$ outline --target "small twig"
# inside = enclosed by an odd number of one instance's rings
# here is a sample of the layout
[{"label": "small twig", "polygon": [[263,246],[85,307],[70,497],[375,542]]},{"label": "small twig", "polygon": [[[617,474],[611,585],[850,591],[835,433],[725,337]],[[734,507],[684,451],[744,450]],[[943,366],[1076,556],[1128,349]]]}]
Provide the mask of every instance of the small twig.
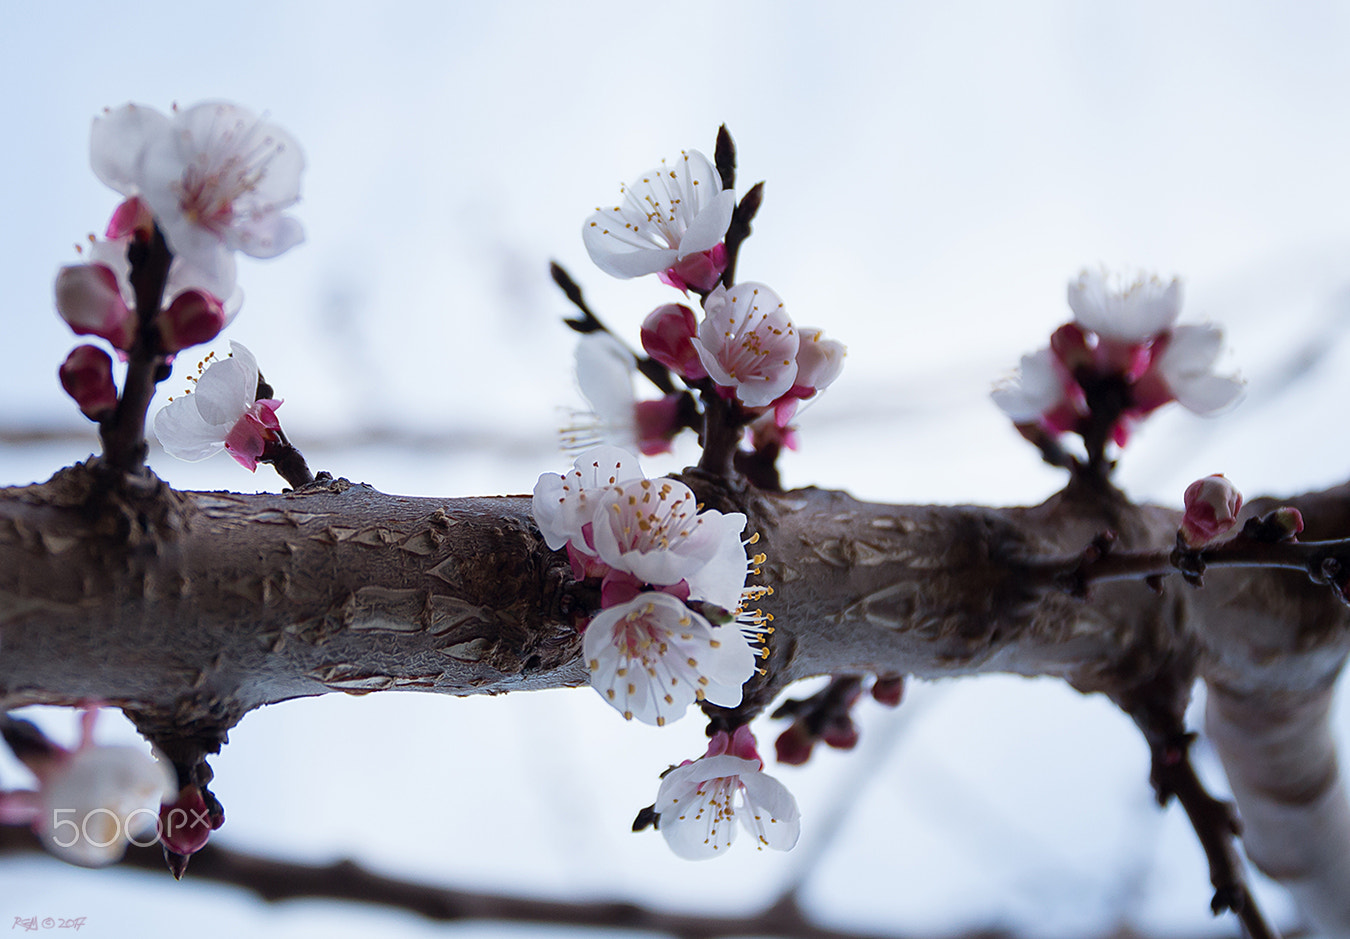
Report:
[{"label": "small twig", "polygon": [[[277,439],[266,443],[258,461],[271,465],[293,489],[298,489],[314,482],[314,477],[300,451],[290,443],[283,430],[279,426],[275,431]],[[255,398],[259,400],[275,398],[275,391],[259,371],[258,381]]]},{"label": "small twig", "polygon": [[[551,277],[567,298],[583,315],[579,318],[564,318],[564,323],[575,331],[584,335],[596,332],[605,332],[628,349],[627,345],[595,315],[586,302],[580,288],[562,266],[556,262],[550,262]],[[668,368],[656,360],[633,353],[637,363],[637,370],[664,394],[671,394],[678,391]]]},{"label": "small twig", "polygon": [[1158,682],[1159,688],[1144,688],[1130,714],[1150,745],[1152,766],[1150,776],[1160,807],[1175,797],[1185,811],[1206,856],[1215,892],[1211,902],[1211,910],[1216,916],[1229,909],[1237,916],[1247,939],[1278,939],[1279,934],[1265,919],[1247,883],[1242,860],[1237,848],[1237,838],[1241,829],[1232,804],[1215,798],[1208,793],[1196,773],[1190,757],[1190,747],[1195,735],[1186,732],[1183,721],[1184,701],[1177,703],[1169,692],[1171,683],[1165,678]]},{"label": "small twig", "polygon": [[751,234],[752,228],[751,224],[762,203],[764,183],[760,182],[750,189],[735,208],[725,239],[727,255],[727,264],[721,278],[722,284],[729,288],[735,283],[735,275],[741,243]]}]

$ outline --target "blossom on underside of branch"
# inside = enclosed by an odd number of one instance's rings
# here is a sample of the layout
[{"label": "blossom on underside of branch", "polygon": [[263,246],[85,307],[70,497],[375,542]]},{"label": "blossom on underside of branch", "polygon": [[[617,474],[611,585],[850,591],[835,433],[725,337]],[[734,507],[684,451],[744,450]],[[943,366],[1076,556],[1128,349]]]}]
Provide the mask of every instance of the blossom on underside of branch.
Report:
[{"label": "blossom on underside of branch", "polygon": [[743,683],[754,673],[756,656],[735,626],[715,626],[675,597],[659,591],[646,591],[624,603],[601,610],[586,627],[582,651],[589,670],[593,687],[626,718],[660,726],[682,716],[690,703],[705,700],[725,708],[741,704]]},{"label": "blossom on underside of branch", "polygon": [[284,212],[298,201],[304,156],[291,134],[242,108],[226,102],[205,102],[180,110],[175,105],[171,117],[135,103],[106,111],[92,122],[91,163],[97,176],[117,192],[144,200],[175,256],[186,258],[206,278],[199,286],[217,297],[229,297],[232,285],[232,252],[238,250],[257,258],[276,257],[304,239],[301,223]]},{"label": "blossom on underside of branch", "polygon": [[631,185],[623,187],[623,204],[609,209],[598,209],[583,226],[583,241],[592,260],[606,273],[624,279],[655,273],[679,289],[709,290],[714,286],[728,262],[722,240],[729,227],[735,205],[734,192],[723,188],[721,178],[712,163],[699,151],[685,151],[673,166],[662,165],[645,173]]},{"label": "blossom on underside of branch", "polygon": [[134,747],[96,745],[92,739],[95,711],[84,715],[80,744],[72,751],[53,745],[40,755],[29,753],[24,761],[38,779],[38,790],[0,793],[0,822],[31,824],[49,852],[70,863],[87,867],[103,867],[121,859],[129,841],[153,833],[162,800],[176,791],[172,771],[161,761]]},{"label": "blossom on underside of branch", "polygon": [[1076,318],[1055,331],[1049,347],[1023,357],[1016,375],[999,383],[991,394],[995,402],[1017,425],[1057,435],[1069,431],[1086,435],[1094,421],[1110,420],[1110,436],[1120,446],[1126,442],[1133,424],[1172,400],[1204,417],[1222,412],[1240,399],[1244,383],[1239,377],[1214,374],[1214,367],[1222,347],[1222,330],[1212,325],[1175,325],[1181,302],[1181,282],[1141,274],[1129,279],[1086,269],[1068,287],[1068,300]]},{"label": "blossom on underside of branch", "polygon": [[748,726],[742,725],[731,735],[722,730],[713,736],[706,754],[697,760],[685,763],[666,774],[659,789],[654,811],[659,815],[659,829],[674,854],[693,861],[719,856],[734,842],[738,827],[743,827],[755,838],[758,849],[788,850],[795,846],[800,833],[800,813],[792,794],[777,780],[761,771],[763,764]]},{"label": "blossom on underside of branch", "polygon": [[154,418],[154,431],[167,453],[179,459],[192,462],[204,459],[224,450],[248,470],[253,471],[267,444],[278,439],[279,424],[275,412],[282,402],[276,399],[257,399],[258,369],[253,354],[240,343],[232,342],[229,358],[212,362],[197,381],[195,391],[170,401]]}]

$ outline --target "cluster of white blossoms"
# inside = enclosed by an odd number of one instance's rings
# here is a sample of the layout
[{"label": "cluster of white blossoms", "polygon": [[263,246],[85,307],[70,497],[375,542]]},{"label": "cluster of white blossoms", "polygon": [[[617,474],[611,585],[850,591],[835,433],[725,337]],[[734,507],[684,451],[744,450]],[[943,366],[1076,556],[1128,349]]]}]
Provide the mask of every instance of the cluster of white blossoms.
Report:
[{"label": "cluster of white blossoms", "polygon": [[1132,423],[1172,400],[1200,415],[1217,414],[1237,402],[1244,386],[1240,378],[1213,373],[1223,342],[1222,330],[1212,325],[1175,325],[1181,306],[1181,281],[1140,274],[1128,278],[1086,269],[1068,287],[1068,301],[1075,319],[1054,332],[1049,347],[1023,357],[1016,376],[999,384],[991,395],[1000,408],[1018,425],[1039,426],[1052,433],[1080,432],[1091,418],[1085,389],[1111,381],[1124,393],[1120,414],[1111,432],[1118,445],[1126,443]]},{"label": "cluster of white blossoms", "polygon": [[734,613],[739,606],[747,572],[747,557],[740,535],[746,523],[744,514],[699,510],[693,491],[676,479],[644,477],[636,455],[605,445],[581,455],[567,474],[544,473],[533,491],[533,515],[550,549],[566,549],[577,577],[600,581],[602,609],[585,627],[583,649],[593,687],[626,718],[660,726],[679,718],[696,699],[731,708],[741,703],[742,686],[755,670],[756,653],[736,625],[716,625],[685,603],[696,601]]},{"label": "cluster of white blossoms", "polygon": [[[833,382],[842,369],[845,349],[841,342],[825,339],[819,329],[795,327],[780,297],[764,283],[744,282],[729,287],[720,281],[729,261],[724,240],[736,209],[733,190],[723,189],[718,171],[702,153],[687,150],[674,167],[662,164],[623,189],[624,204],[598,211],[587,220],[582,235],[591,259],[605,272],[624,279],[656,272],[664,282],[688,293],[691,288],[702,296],[703,320],[682,304],[666,304],[653,311],[642,325],[643,350],[688,385],[706,381],[721,398],[735,401],[749,417],[769,413],[778,428],[786,428],[801,400],[810,398]],[[655,401],[635,401],[631,386],[637,360],[616,340],[600,333],[583,336],[577,357],[579,382],[597,417],[600,438],[650,454],[667,451],[682,426],[677,394]]]}]

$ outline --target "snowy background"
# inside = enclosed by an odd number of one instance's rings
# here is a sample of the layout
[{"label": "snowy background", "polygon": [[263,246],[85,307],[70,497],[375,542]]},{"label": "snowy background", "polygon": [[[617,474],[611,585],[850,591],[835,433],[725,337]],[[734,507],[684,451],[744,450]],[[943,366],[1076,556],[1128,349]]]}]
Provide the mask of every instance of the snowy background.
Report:
[{"label": "snowy background", "polygon": [[[88,170],[88,121],[105,106],[228,99],[267,113],[305,146],[304,245],[275,262],[241,262],[244,311],[223,337],[247,343],[286,403],[280,418],[313,466],[394,492],[443,496],[529,491],[539,473],[568,465],[555,447],[561,409],[582,404],[571,379],[567,304],[547,279],[551,258],[570,268],[600,315],[635,341],[640,318],[671,293],[656,282],[614,281],[590,266],[579,236],[584,217],[661,158],[711,146],[722,121],[739,143],[741,188],[766,179],[766,199],[738,273],[773,286],[795,320],[850,344],[844,377],[802,416],[804,450],[785,459],[785,479],[892,501],[1034,503],[1059,484],[987,400],[988,387],[1068,317],[1064,284],[1084,266],[1139,266],[1186,278],[1184,321],[1220,321],[1250,388],[1245,404],[1218,422],[1165,411],[1144,427],[1125,455],[1118,479],[1133,496],[1176,503],[1191,478],[1223,470],[1247,493],[1296,491],[1344,479],[1350,436],[1339,432],[1350,343],[1350,8],[1342,4],[1001,2],[444,3],[23,4],[1,0],[2,178],[10,179],[0,243],[7,335],[0,372],[0,483],[27,483],[91,452],[96,439],[54,380],[73,339],[51,310],[51,277],[117,202]],[[554,896],[633,899],[675,909],[748,911],[801,881],[810,910],[829,924],[911,932],[1000,926],[1068,938],[1129,926],[1165,934],[1233,933],[1231,922],[1211,923],[1204,860],[1180,814],[1152,808],[1145,748],[1122,715],[1049,682],[994,678],[917,687],[898,713],[862,704],[863,741],[855,754],[820,753],[808,768],[775,768],[803,806],[804,838],[788,856],[740,849],[705,865],[676,861],[657,835],[627,832],[636,809],[653,801],[659,770],[703,749],[696,720],[660,730],[625,724],[589,690],[459,701],[410,694],[304,700],[249,715],[213,764],[229,820],[220,843],[316,863],[351,856],[382,872],[453,885]],[[0,863],[0,930],[16,916],[86,917],[91,936],[237,936],[501,936],[539,933],[481,925],[434,927],[410,917],[308,901],[267,908],[230,889],[28,860]],[[153,468],[182,488],[281,488],[266,468],[252,478],[225,457],[189,466],[152,452]],[[1292,916],[1278,889],[1261,889],[1278,921]],[[73,738],[74,717],[54,712],[39,719]],[[101,725],[109,742],[131,733],[118,719]],[[21,770],[0,761],[0,783],[21,783]]]}]

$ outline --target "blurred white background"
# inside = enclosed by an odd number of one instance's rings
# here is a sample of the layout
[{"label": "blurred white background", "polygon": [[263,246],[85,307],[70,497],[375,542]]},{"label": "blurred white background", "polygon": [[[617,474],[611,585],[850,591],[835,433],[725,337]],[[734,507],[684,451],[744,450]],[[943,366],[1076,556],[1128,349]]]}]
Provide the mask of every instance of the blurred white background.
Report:
[{"label": "blurred white background", "polygon": [[[1191,478],[1222,470],[1248,493],[1294,491],[1344,479],[1350,436],[1340,432],[1350,296],[1350,7],[1337,3],[873,2],[445,3],[0,4],[0,112],[7,130],[0,169],[10,182],[0,243],[7,340],[0,369],[0,483],[28,483],[90,453],[96,438],[56,384],[55,369],[75,342],[52,311],[51,279],[87,232],[101,231],[118,198],[88,171],[88,121],[105,106],[228,99],[266,113],[301,140],[310,163],[299,208],[309,240],[277,261],[240,263],[245,309],[219,342],[244,341],[285,400],[282,422],[314,466],[395,492],[446,496],[529,491],[540,472],[568,464],[555,448],[560,407],[577,407],[564,300],[547,279],[550,258],[570,268],[601,316],[635,341],[641,317],[671,293],[653,280],[616,282],[590,266],[578,234],[589,211],[616,202],[619,184],[686,148],[710,150],[722,121],[739,143],[741,188],[766,179],[766,199],[738,271],[779,291],[796,323],[820,326],[851,346],[844,377],[802,416],[803,450],[784,460],[785,479],[895,502],[1039,502],[1060,483],[987,400],[988,387],[1068,317],[1064,285],[1082,266],[1139,266],[1186,278],[1185,320],[1222,322],[1250,389],[1246,403],[1218,422],[1165,411],[1145,426],[1124,456],[1119,479],[1134,496],[1176,503]],[[229,818],[222,844],[316,862],[351,856],[383,872],[443,883],[544,895],[632,899],[680,909],[748,911],[802,878],[810,910],[829,924],[911,932],[1002,926],[1042,936],[1086,936],[1124,925],[1165,934],[1234,933],[1231,923],[1210,921],[1204,861],[1180,815],[1152,808],[1144,745],[1105,701],[1081,698],[1053,683],[994,678],[920,687],[899,713],[862,705],[863,743],[853,755],[819,754],[810,767],[772,770],[795,791],[805,817],[802,844],[786,857],[740,849],[705,865],[674,860],[657,835],[627,833],[634,812],[653,800],[660,769],[702,750],[694,719],[661,731],[625,724],[589,690],[455,701],[406,694],[304,700],[249,715],[213,766]],[[0,929],[17,916],[86,916],[91,935],[326,936],[520,935],[494,926],[433,927],[409,917],[308,902],[266,907],[227,889],[27,859],[0,862]],[[189,466],[153,452],[153,468],[182,488],[282,488],[268,469],[252,477],[224,457]],[[1277,920],[1291,917],[1279,890],[1261,888]],[[74,718],[53,712],[44,725],[73,735]],[[0,783],[23,782],[21,770],[2,762]],[[109,741],[131,732],[105,719]]]}]

